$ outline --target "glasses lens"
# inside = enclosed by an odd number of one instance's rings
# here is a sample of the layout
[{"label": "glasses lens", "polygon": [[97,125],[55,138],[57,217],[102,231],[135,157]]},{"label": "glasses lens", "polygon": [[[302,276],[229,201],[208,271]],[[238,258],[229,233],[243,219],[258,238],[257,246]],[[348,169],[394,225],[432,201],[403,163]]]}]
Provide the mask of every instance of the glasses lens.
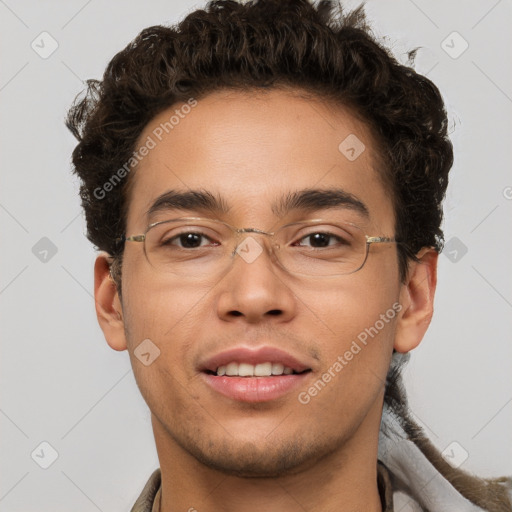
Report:
[{"label": "glasses lens", "polygon": [[331,221],[317,221],[319,222],[294,224],[283,227],[276,235],[279,239],[278,245],[283,248],[278,251],[278,256],[283,266],[291,273],[318,276],[331,276],[348,274],[359,270],[364,263],[366,256],[366,237],[362,230],[353,224]]},{"label": "glasses lens", "polygon": [[229,255],[229,248],[232,237],[231,229],[226,225],[220,222],[197,219],[176,219],[155,224],[150,227],[146,234],[145,245],[146,256],[150,264],[158,271],[164,273],[170,273],[182,276],[211,276],[217,274],[222,267]]}]

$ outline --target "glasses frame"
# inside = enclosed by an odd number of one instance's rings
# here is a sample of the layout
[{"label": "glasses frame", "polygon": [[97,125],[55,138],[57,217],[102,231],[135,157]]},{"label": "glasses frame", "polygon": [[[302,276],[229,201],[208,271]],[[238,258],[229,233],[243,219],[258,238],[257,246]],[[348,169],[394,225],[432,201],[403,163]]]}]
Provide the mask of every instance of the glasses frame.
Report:
[{"label": "glasses frame", "polygon": [[[150,262],[146,251],[146,246],[145,242],[147,237],[147,233],[153,228],[159,225],[183,220],[190,221],[204,221],[222,224],[230,229],[236,235],[251,233],[272,237],[283,228],[297,224],[309,224],[313,225],[327,222],[323,219],[314,219],[307,221],[302,221],[294,222],[281,226],[277,231],[269,232],[254,228],[238,228],[218,219],[210,219],[202,217],[179,217],[177,218],[164,220],[155,222],[148,225],[144,233],[128,236],[122,236],[115,241],[122,243],[127,242],[140,242],[144,243],[144,252],[147,260]],[[349,275],[359,271],[363,268],[368,258],[370,246],[373,244],[388,243],[393,243],[400,244],[394,237],[380,236],[370,236],[365,234],[366,242],[366,249],[364,258],[362,264],[356,269],[345,274],[335,274],[338,275]],[[239,244],[238,242],[231,256],[233,257],[236,253]],[[348,223],[344,223],[357,227],[357,229],[361,229],[354,224]],[[289,273],[296,274],[295,272],[291,272],[286,269]],[[277,256],[279,262],[282,266],[281,262]],[[333,277],[331,276],[323,276],[326,277]]]}]

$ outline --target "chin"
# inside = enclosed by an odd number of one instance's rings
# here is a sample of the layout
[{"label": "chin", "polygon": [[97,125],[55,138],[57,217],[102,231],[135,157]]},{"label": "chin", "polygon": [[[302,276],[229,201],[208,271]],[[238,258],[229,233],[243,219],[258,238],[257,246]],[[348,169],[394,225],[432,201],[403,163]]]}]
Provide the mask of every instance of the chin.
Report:
[{"label": "chin", "polygon": [[294,440],[278,441],[270,439],[258,444],[252,442],[242,441],[238,442],[232,437],[220,442],[215,442],[210,439],[204,444],[190,443],[191,439],[181,445],[185,450],[203,465],[227,475],[248,478],[273,478],[297,474],[307,469],[324,456],[332,452],[333,447],[329,442],[329,446],[321,445],[317,442],[310,442],[295,435]]}]

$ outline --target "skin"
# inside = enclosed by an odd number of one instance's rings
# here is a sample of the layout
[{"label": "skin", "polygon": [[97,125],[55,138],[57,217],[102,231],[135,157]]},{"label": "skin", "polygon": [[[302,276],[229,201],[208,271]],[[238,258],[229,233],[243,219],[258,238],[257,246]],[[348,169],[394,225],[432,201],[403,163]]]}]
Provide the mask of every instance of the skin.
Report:
[{"label": "skin", "polygon": [[[98,320],[109,345],[116,350],[128,350],[138,386],[152,413],[152,422],[162,474],[162,512],[194,509],[216,511],[299,510],[318,511],[381,511],[376,478],[377,444],[386,377],[393,349],[407,353],[419,344],[431,320],[436,279],[437,252],[427,247],[418,254],[420,261],[410,263],[407,280],[400,282],[395,244],[373,245],[364,267],[356,273],[325,279],[291,276],[274,265],[267,251],[250,264],[236,257],[225,275],[201,281],[159,275],[148,263],[141,243],[127,242],[124,255],[121,300],[108,273],[108,254],[99,254],[95,266],[95,295]],[[282,220],[271,211],[271,203],[287,192],[310,188],[341,188],[359,198],[369,209],[369,218],[363,221],[368,236],[394,236],[395,217],[389,191],[382,180],[371,134],[364,124],[346,110],[293,91],[276,89],[263,92],[218,91],[199,100],[197,106],[141,161],[133,177],[127,221],[127,234],[142,234],[150,221],[145,214],[157,196],[169,190],[203,189],[223,196],[231,209],[218,217],[234,226],[270,230],[283,222],[321,217],[323,212],[292,212]],[[249,404],[232,400],[212,391],[199,376],[197,365],[205,357],[234,346],[257,347],[264,344],[279,347],[307,363],[311,370],[299,392],[306,390],[351,346],[352,341],[398,301],[403,309],[306,405],[298,402],[297,390],[269,403]],[[366,150],[352,163],[337,148],[350,133],[365,143]],[[160,356],[147,367],[134,356],[135,348],[147,337],[160,349]],[[141,135],[141,142],[180,105],[175,105],[152,120]],[[155,221],[184,215],[204,216],[204,211],[162,213]],[[341,212],[353,221],[363,222],[353,210]]]}]

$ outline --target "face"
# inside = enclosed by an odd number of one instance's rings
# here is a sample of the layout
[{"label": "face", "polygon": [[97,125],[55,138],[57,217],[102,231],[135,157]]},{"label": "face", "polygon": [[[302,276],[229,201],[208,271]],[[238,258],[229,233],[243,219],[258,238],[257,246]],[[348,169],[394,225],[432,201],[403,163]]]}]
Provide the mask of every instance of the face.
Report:
[{"label": "face", "polygon": [[[265,476],[297,472],[329,454],[342,450],[370,415],[379,418],[383,391],[397,327],[401,288],[395,244],[372,244],[365,264],[359,271],[346,275],[324,277],[289,273],[275,261],[265,236],[252,233],[241,236],[240,243],[249,235],[264,249],[254,260],[233,255],[221,273],[206,274],[192,270],[186,275],[160,271],[146,259],[143,243],[126,242],[122,273],[122,313],[127,345],[138,385],[153,414],[153,425],[158,435],[207,466],[233,474]],[[207,96],[188,109],[177,104],[154,119],[140,136],[141,145],[151,137],[155,144],[138,166],[133,178],[127,222],[127,235],[142,234],[150,223],[187,216],[214,218],[239,228],[254,228],[272,233],[282,225],[314,219],[338,220],[356,225],[368,236],[394,236],[394,214],[389,191],[381,179],[372,139],[366,127],[346,110],[289,91],[272,91],[248,93],[221,91]],[[223,209],[204,208],[192,202],[179,205],[159,200],[159,208],[151,208],[164,193],[207,192],[221,201]],[[286,198],[312,189],[320,191],[314,204],[286,204]],[[136,356],[136,348],[145,340],[151,339],[150,354],[160,354],[146,367]],[[334,205],[322,193],[335,191],[345,198]],[[179,120],[162,132],[162,125],[178,110]],[[273,369],[275,376],[239,376],[256,371],[269,374]],[[234,375],[216,375],[219,367]],[[339,145],[351,135],[349,147]]]}]

